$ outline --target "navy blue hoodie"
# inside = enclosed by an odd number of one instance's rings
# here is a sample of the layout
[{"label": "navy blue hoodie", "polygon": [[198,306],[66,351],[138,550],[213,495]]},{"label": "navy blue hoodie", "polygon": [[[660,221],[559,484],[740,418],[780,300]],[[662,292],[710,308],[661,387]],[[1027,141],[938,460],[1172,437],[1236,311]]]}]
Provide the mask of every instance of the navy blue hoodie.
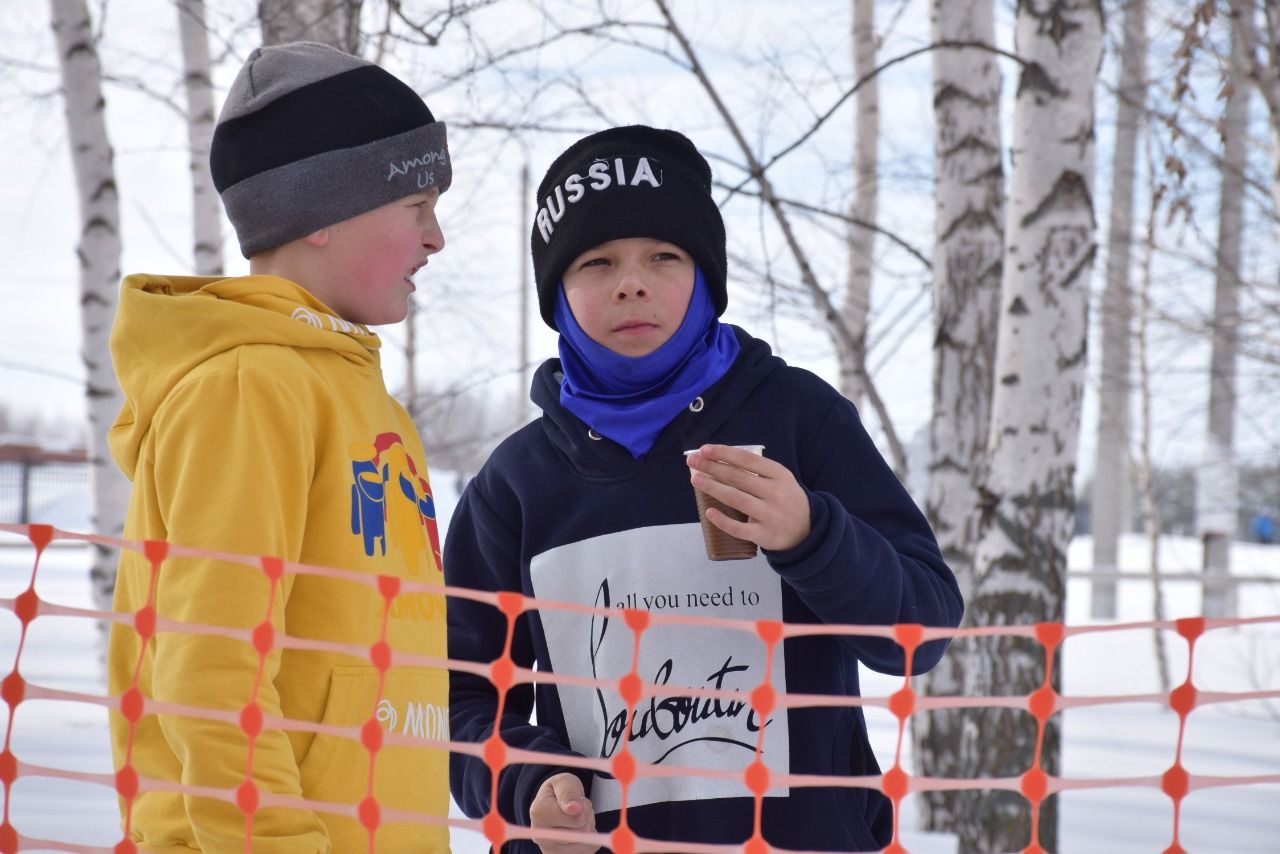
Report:
[{"label": "navy blue hoodie", "polygon": [[[753,833],[753,800],[741,776],[761,743],[763,761],[773,774],[876,775],[880,769],[869,745],[862,710],[846,706],[778,708],[762,722],[749,704],[750,691],[764,680],[788,694],[858,696],[858,662],[887,674],[903,674],[903,651],[889,639],[818,633],[786,639],[770,663],[756,634],[722,626],[663,623],[662,615],[783,620],[790,624],[959,625],[964,606],[927,522],[869,439],[852,405],[816,375],[787,365],[763,342],[735,329],[742,347],[732,368],[662,431],[648,455],[637,461],[624,448],[595,434],[559,404],[559,362],[549,359],[536,373],[531,396],[544,415],[504,441],[464,491],[450,525],[443,558],[447,584],[489,591],[505,591],[598,607],[643,609],[653,617],[638,646],[625,622],[547,606],[518,618],[510,654],[519,667],[613,681],[635,668],[643,681],[664,686],[742,692],[743,702],[670,693],[641,700],[630,728],[619,693],[605,686],[524,684],[508,692],[501,727],[506,744],[530,750],[609,758],[625,743],[641,763],[692,770],[694,775],[640,777],[626,792],[628,826],[643,838],[741,844]],[[706,558],[684,452],[706,443],[765,445],[764,455],[789,467],[809,496],[812,530],[797,547],[748,560],[713,562]],[[846,786],[775,786],[764,796],[762,834],[772,846],[813,850],[876,850],[891,837],[891,806],[877,790]],[[448,613],[449,657],[488,663],[502,655],[506,619],[490,606],[451,596]],[[454,671],[450,683],[451,734],[455,740],[481,742],[493,733],[497,694],[487,678]],[[565,767],[521,764],[508,766],[499,776],[498,809],[513,824],[528,825],[528,808],[543,780]],[[489,810],[491,779],[484,761],[456,753],[451,758],[451,792],[466,814],[478,818]],[[618,824],[621,788],[611,776],[579,770],[602,832]],[[936,640],[916,650],[912,672],[921,674],[938,662],[946,643]],[[537,852],[537,846],[521,840],[503,850]]]}]

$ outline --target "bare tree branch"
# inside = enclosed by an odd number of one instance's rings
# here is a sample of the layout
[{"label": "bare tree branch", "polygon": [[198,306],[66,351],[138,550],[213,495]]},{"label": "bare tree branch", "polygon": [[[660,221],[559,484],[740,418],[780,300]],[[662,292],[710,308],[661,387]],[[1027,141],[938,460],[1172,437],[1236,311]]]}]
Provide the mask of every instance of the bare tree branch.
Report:
[{"label": "bare tree branch", "polygon": [[[883,62],[867,75],[858,80],[835,101],[828,110],[818,117],[817,121],[797,139],[777,152],[760,167],[762,172],[770,168],[780,160],[797,149],[810,139],[839,109],[865,85],[889,68],[918,56],[940,49],[974,49],[986,51],[1012,60],[1025,67],[1028,63],[1017,55],[986,43],[974,41],[940,40],[921,47]],[[755,175],[751,175],[738,186],[744,186],[753,179]]]},{"label": "bare tree branch", "polygon": [[[700,63],[696,52],[675,20],[665,0],[653,0],[665,19],[668,28],[688,59],[691,72],[702,86],[750,165],[752,175],[760,187],[765,203],[773,213],[776,221],[801,272],[802,278],[834,334],[848,347],[852,348],[856,343],[851,332],[840,320],[840,314],[826,290],[819,284],[806,255],[766,174],[766,167],[759,162],[736,120]],[[862,373],[866,386],[867,397],[883,428],[890,448],[894,469],[903,478],[907,467],[906,454],[883,400],[864,369]]]},{"label": "bare tree branch", "polygon": [[[875,223],[870,223],[854,217],[842,211],[835,211],[791,198],[778,197],[778,201],[783,205],[840,221],[844,223],[871,230],[883,236],[915,258],[927,270],[933,270],[932,261],[920,250],[894,232]],[[750,198],[763,199],[763,194],[740,190],[739,194]],[[730,189],[729,185],[718,180],[715,185],[721,188]]]}]

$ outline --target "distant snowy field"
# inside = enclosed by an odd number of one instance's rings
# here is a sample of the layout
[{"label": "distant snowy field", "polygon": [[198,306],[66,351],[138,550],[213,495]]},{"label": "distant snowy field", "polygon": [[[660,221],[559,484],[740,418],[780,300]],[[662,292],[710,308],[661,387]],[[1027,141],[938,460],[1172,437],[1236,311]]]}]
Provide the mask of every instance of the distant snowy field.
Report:
[{"label": "distant snowy field", "polygon": [[[1119,703],[1064,711],[1064,775],[1069,778],[1159,777],[1173,762],[1179,719],[1158,704]],[[1172,841],[1173,805],[1157,788],[1100,788],[1067,792],[1061,796],[1060,851],[1064,854],[1133,854],[1164,850]],[[1226,776],[1280,775],[1280,702],[1257,701],[1196,708],[1189,718],[1183,749],[1183,763],[1192,773]],[[1194,791],[1183,801],[1179,841],[1187,851],[1273,854],[1280,849],[1280,784],[1220,787]],[[77,846],[112,846],[120,839],[114,792],[104,786],[55,779],[22,777],[13,786],[8,809],[11,822],[22,835]],[[12,750],[21,761],[68,770],[108,774],[113,771],[106,734],[106,711],[100,707],[69,702],[27,701],[19,705],[13,725]],[[1123,695],[1159,690],[1151,630],[1127,630],[1087,634],[1064,643],[1064,690],[1067,696]],[[1280,624],[1210,632],[1195,645],[1194,683],[1202,691],[1255,691],[1280,689]],[[42,616],[33,622],[20,661],[25,679],[47,687],[99,694],[104,690],[97,666],[96,629],[85,620]],[[81,546],[51,547],[42,561],[36,589],[42,599],[73,606],[91,607],[86,577],[89,553]],[[11,598],[26,588],[34,552],[16,538],[0,532],[0,597]],[[1233,571],[1238,575],[1280,577],[1280,548],[1238,543],[1233,552]],[[1130,581],[1120,584],[1118,623],[1152,620],[1151,583]],[[1241,616],[1280,615],[1280,583],[1253,583],[1239,588]],[[911,832],[917,819],[913,795],[903,805],[904,844],[914,854],[953,854],[956,845],[948,838]],[[1166,617],[1197,616],[1200,611],[1200,585],[1186,582],[1165,583]],[[1162,543],[1163,571],[1195,570],[1200,564],[1196,541],[1171,537]],[[882,765],[891,763],[898,730],[890,713],[869,708],[868,720]],[[83,506],[73,498],[45,509],[41,518],[67,530],[89,530]],[[20,625],[12,613],[0,610],[0,677],[8,673],[15,655]],[[1069,581],[1067,624],[1090,626],[1088,581]],[[1173,684],[1181,683],[1187,670],[1186,644],[1173,633],[1164,633]],[[1146,568],[1146,544],[1136,535],[1122,542],[1122,565],[1127,571]],[[901,687],[901,681],[866,672],[863,694],[884,697]],[[488,850],[480,834],[455,830],[452,848],[459,854]],[[1086,568],[1091,552],[1087,537],[1071,543],[1070,567]],[[455,506],[449,478],[440,477],[435,485],[441,510]],[[908,738],[903,766],[912,769]],[[7,723],[8,709],[0,703],[0,724]],[[33,850],[66,851],[57,845]]]}]

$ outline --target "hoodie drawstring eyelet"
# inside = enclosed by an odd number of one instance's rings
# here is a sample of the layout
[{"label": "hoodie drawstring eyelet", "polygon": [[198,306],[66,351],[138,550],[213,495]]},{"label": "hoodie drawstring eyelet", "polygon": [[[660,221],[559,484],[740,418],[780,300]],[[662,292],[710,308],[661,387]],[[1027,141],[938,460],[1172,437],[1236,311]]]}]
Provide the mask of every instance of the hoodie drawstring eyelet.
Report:
[{"label": "hoodie drawstring eyelet", "polygon": [[588,435],[589,439],[596,441],[601,441],[603,437],[597,433],[594,429],[588,429]]},{"label": "hoodie drawstring eyelet", "polygon": [[697,413],[702,411],[705,405],[703,398],[699,395],[688,405],[688,410],[693,413]]}]

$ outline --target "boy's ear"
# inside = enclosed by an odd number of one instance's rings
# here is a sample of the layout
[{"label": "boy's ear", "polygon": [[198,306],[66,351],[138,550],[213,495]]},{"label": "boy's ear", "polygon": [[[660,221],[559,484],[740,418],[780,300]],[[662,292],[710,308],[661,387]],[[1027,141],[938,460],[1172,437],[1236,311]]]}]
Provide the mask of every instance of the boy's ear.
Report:
[{"label": "boy's ear", "polygon": [[317,247],[322,247],[328,244],[330,236],[329,228],[325,227],[317,230],[303,237],[303,241],[309,245]]}]

